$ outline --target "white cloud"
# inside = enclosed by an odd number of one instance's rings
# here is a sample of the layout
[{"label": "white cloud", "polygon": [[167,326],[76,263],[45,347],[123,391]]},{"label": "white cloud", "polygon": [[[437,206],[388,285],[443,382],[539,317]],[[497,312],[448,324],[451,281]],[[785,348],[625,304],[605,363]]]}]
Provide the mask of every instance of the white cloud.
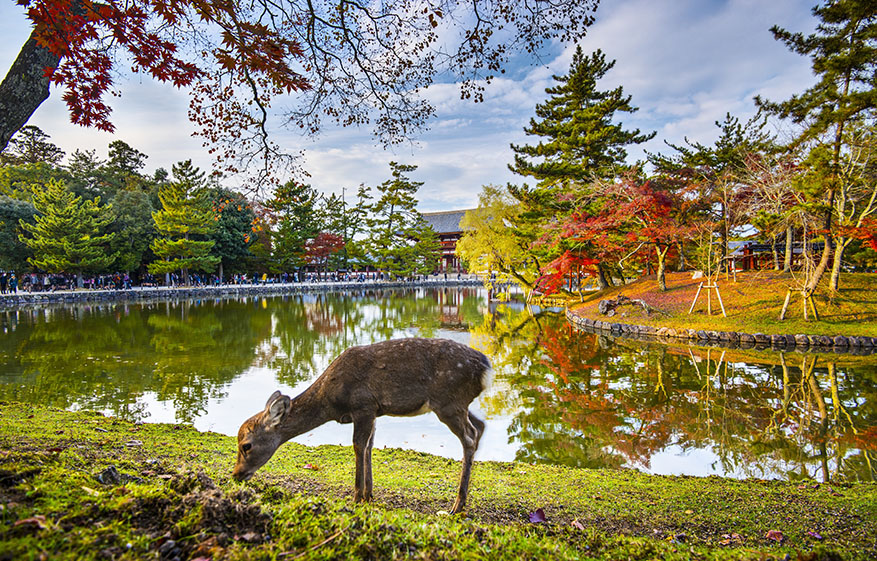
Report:
[{"label": "white cloud", "polygon": [[[666,151],[663,140],[679,144],[685,137],[709,144],[718,132],[713,123],[724,118],[726,111],[744,119],[754,113],[753,95],[781,100],[813,83],[808,61],[774,40],[768,29],[774,23],[791,30],[809,32],[816,23],[810,13],[812,0],[630,0],[601,4],[596,22],[581,43],[586,53],[600,48],[617,63],[600,87],[606,89],[622,84],[639,112],[621,117],[626,127],[659,132],[645,148],[651,151]],[[323,192],[340,192],[343,186],[350,197],[360,183],[374,186],[389,178],[389,161],[394,160],[420,166],[411,178],[425,183],[419,195],[422,211],[475,206],[482,184],[523,181],[506,169],[513,156],[508,144],[537,142],[522,130],[546,95],[544,89],[553,84],[552,74],[567,74],[574,47],[570,46],[545,63],[528,69],[514,67],[487,86],[484,104],[461,99],[457,84],[434,84],[424,93],[438,111],[430,129],[410,144],[389,148],[375,145],[369,131],[328,129],[314,142],[287,130],[278,135],[279,143],[294,151],[303,150],[310,183]],[[32,120],[68,153],[77,148],[94,148],[103,156],[110,141],[119,138],[149,155],[148,168],[169,167],[176,161],[189,158],[205,169],[211,162],[199,139],[191,137],[192,128],[186,117],[187,95],[172,88],[137,77],[121,85],[123,97],[112,99],[116,136],[71,125],[57,91],[37,112]],[[0,67],[8,67],[29,32],[20,7],[10,4],[0,5]],[[631,158],[642,158],[642,148],[629,149]]]}]

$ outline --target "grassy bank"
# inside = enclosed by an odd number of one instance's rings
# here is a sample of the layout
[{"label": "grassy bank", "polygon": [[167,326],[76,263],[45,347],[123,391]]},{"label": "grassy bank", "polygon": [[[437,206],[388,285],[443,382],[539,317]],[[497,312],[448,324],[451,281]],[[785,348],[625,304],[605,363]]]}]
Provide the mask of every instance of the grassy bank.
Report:
[{"label": "grassy bank", "polygon": [[[626,285],[586,295],[584,302],[572,305],[575,313],[596,320],[700,330],[735,331],[750,333],[866,336],[877,337],[877,274],[851,273],[842,275],[840,292],[832,298],[825,285],[816,293],[815,300],[821,320],[804,320],[801,300],[799,294],[793,294],[785,320],[780,323],[778,319],[788,288],[796,285],[789,274],[771,271],[754,271],[737,274],[737,279],[720,277],[718,284],[727,317],[722,317],[716,295],[712,294],[712,316],[706,315],[707,297],[705,288],[700,294],[694,312],[688,314],[699,284],[705,279],[693,279],[691,273],[667,273],[667,291],[660,292],[655,277],[643,278]],[[610,320],[598,312],[599,300],[613,298],[623,294],[632,299],[640,299],[667,314],[652,313],[648,315],[638,307],[626,306],[619,309],[616,316]]]},{"label": "grassy bank", "polygon": [[[0,559],[539,559],[873,559],[877,552],[877,485],[809,482],[743,481],[709,478],[649,476],[630,471],[599,471],[513,463],[477,462],[473,474],[470,509],[464,517],[436,514],[451,507],[459,462],[420,453],[391,449],[374,451],[375,502],[356,506],[351,499],[353,456],[350,447],[286,445],[252,481],[240,485],[229,478],[236,443],[233,438],[177,425],[134,424],[88,412],[73,413],[13,403],[0,403]],[[546,521],[533,524],[529,518],[541,508]]]}]

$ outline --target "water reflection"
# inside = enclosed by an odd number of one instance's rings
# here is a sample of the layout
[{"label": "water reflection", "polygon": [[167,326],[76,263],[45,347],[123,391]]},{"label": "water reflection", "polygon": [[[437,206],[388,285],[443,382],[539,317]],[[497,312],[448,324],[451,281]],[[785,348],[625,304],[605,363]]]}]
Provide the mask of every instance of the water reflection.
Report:
[{"label": "water reflection", "polygon": [[[507,458],[588,467],[631,467],[659,472],[708,473],[758,477],[875,479],[877,444],[877,358],[677,348],[618,340],[574,330],[562,317],[521,306],[490,303],[481,289],[365,291],[344,295],[319,294],[124,305],[90,305],[0,312],[0,399],[39,403],[57,407],[98,409],[134,420],[155,420],[161,408],[171,411],[173,421],[196,422],[213,416],[247,392],[266,396],[277,387],[300,387],[317,375],[346,347],[402,336],[442,336],[468,343],[490,354],[496,370],[495,389],[480,401],[490,427],[508,434],[482,449],[479,459]],[[398,431],[429,434],[431,422],[439,433],[447,432],[434,419],[422,425],[400,424]],[[232,433],[241,420],[231,415],[217,430]],[[349,439],[347,428],[337,425],[343,443]]]},{"label": "water reflection", "polygon": [[708,450],[715,456],[714,472],[757,477],[874,479],[877,444],[877,362],[872,358],[733,351],[668,347],[658,344],[650,345],[577,331],[563,321],[522,312],[495,314],[475,330],[479,340],[488,343],[495,364],[518,404],[508,434],[519,443],[517,460],[589,467],[635,467],[648,470],[654,457],[672,447],[681,451]]}]

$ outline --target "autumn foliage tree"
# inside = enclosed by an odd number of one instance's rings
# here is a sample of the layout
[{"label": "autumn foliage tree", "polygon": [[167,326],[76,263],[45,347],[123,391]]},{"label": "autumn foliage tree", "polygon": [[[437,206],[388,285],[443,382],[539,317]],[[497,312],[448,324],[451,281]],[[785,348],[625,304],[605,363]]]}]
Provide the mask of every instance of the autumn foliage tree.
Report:
[{"label": "autumn foliage tree", "polygon": [[[574,206],[578,209],[552,226],[553,235],[544,243],[564,244],[567,248],[562,255],[543,269],[547,277],[567,276],[574,267],[583,268],[592,275],[597,275],[597,265],[609,255],[621,261],[636,257],[647,264],[652,253],[655,260],[659,290],[667,290],[665,275],[668,257],[672,249],[692,235],[693,227],[686,218],[686,209],[697,201],[685,197],[679,192],[661,185],[658,181],[642,181],[631,175],[616,181],[596,182],[580,189],[584,194],[577,199]],[[585,209],[596,209],[589,212]]]},{"label": "autumn foliage tree", "polygon": [[[439,76],[453,76],[462,83],[462,97],[480,100],[485,85],[518,53],[536,53],[556,40],[567,41],[582,36],[592,21],[597,0],[520,3],[515,0],[477,0],[473,2],[396,0],[367,4],[350,0],[255,0],[251,2],[219,2],[198,0],[18,0],[34,29],[0,87],[0,150],[48,96],[50,84],[64,90],[63,97],[74,123],[113,131],[108,95],[118,92],[114,79],[124,67],[191,92],[190,117],[225,171],[253,168],[260,180],[277,177],[277,165],[294,162],[267,134],[275,119],[314,133],[327,118],[342,125],[372,125],[377,136],[388,143],[404,139],[425,123],[434,109],[420,93]],[[296,100],[288,112],[275,111],[271,104],[292,94]]]},{"label": "autumn foliage tree", "polygon": [[329,259],[335,254],[343,250],[345,246],[345,241],[340,235],[324,232],[320,232],[316,237],[307,241],[305,256],[306,260],[319,271],[325,271],[329,263]]}]

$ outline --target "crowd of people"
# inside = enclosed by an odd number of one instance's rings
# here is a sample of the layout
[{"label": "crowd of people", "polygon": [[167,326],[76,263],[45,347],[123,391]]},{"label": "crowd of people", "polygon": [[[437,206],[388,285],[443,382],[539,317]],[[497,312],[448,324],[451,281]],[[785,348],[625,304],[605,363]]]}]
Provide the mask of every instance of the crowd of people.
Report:
[{"label": "crowd of people", "polygon": [[[256,274],[235,274],[223,279],[219,276],[197,273],[189,274],[187,284],[179,273],[172,273],[159,276],[144,274],[135,279],[125,273],[88,276],[82,276],[81,286],[77,286],[77,276],[68,274],[53,274],[25,273],[19,277],[13,272],[0,272],[0,294],[14,294],[18,292],[54,292],[60,290],[72,290],[77,288],[91,290],[126,290],[138,287],[147,288],[165,286],[169,287],[190,286],[198,287],[215,286],[288,283],[351,282],[379,282],[392,280],[388,274],[380,272],[362,271],[321,273],[309,272],[304,273]],[[406,280],[416,281],[431,280],[449,280],[449,274],[436,273],[432,275],[420,275]],[[461,280],[461,274],[457,273],[456,279]]]}]

